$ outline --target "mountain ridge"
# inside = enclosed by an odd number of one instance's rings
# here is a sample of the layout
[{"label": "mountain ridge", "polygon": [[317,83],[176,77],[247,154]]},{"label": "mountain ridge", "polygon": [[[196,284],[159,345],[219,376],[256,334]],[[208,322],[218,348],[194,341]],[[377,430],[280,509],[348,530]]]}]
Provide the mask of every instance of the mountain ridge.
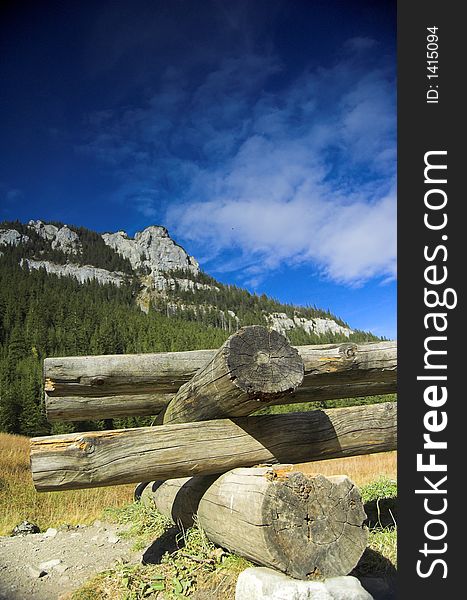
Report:
[{"label": "mountain ridge", "polygon": [[[32,220],[25,224],[18,222],[3,222],[0,226],[0,246],[25,250],[27,255],[19,258],[20,265],[29,269],[45,269],[47,273],[74,278],[81,282],[95,280],[102,284],[124,285],[127,280],[139,281],[140,289],[135,301],[146,314],[152,307],[169,315],[177,311],[192,318],[195,311],[201,321],[206,312],[218,309],[220,326],[231,330],[245,324],[251,324],[251,319],[238,314],[238,302],[232,300],[230,306],[223,292],[227,289],[243,290],[234,286],[227,286],[202,272],[196,259],[188,254],[183,247],[171,238],[167,229],[160,225],[151,225],[131,237],[124,231],[99,233],[83,228],[57,222],[47,223],[40,220]],[[284,334],[295,329],[318,336],[329,333],[349,337],[354,331],[343,321],[329,312],[315,307],[301,307],[281,303],[264,295],[260,297],[246,291],[250,305],[252,298],[256,298],[256,308],[261,314],[260,322]],[[107,253],[96,251],[92,257],[91,246],[102,246],[102,242],[106,246]]]}]

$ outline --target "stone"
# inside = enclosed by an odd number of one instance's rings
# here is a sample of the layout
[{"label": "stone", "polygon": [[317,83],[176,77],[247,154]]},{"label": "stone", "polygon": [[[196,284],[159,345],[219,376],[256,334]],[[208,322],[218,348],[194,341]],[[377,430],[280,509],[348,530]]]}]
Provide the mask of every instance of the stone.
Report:
[{"label": "stone", "polygon": [[364,589],[356,578],[351,576],[334,577],[323,581],[305,581],[293,579],[281,573],[265,567],[251,567],[242,572],[238,578],[236,587],[235,600],[373,600],[372,596]]},{"label": "stone", "polygon": [[63,563],[56,565],[55,569],[58,573],[62,574],[71,567],[70,566]]},{"label": "stone", "polygon": [[43,533],[44,538],[55,538],[58,532],[58,530],[54,528],[48,528],[44,534]]},{"label": "stone", "polygon": [[100,528],[102,525],[102,521],[98,520],[95,520],[93,524],[93,527]]},{"label": "stone", "polygon": [[53,249],[59,250],[65,253],[73,254],[77,254],[82,251],[82,246],[77,233],[71,230],[65,225],[57,231],[56,235],[51,244]]},{"label": "stone", "polygon": [[51,224],[46,224],[39,220],[30,220],[28,223],[28,227],[33,230],[42,238],[48,241],[52,241],[55,237],[58,231],[58,227]]},{"label": "stone", "polygon": [[62,562],[61,559],[50,559],[52,560],[45,561],[39,564],[39,569],[43,570],[48,571],[55,568],[56,567]]},{"label": "stone", "polygon": [[46,571],[42,569],[38,569],[30,566],[29,565],[28,570],[29,575],[33,578],[38,579],[47,575]]},{"label": "stone", "polygon": [[51,224],[46,224],[39,220],[29,220],[28,227],[33,230],[42,238],[47,241],[51,242],[52,249],[56,249],[68,254],[79,254],[82,250],[82,245],[78,235],[76,232],[70,229],[65,225],[59,228]]},{"label": "stone", "polygon": [[369,592],[363,588],[360,582],[357,578],[350,576],[342,576],[328,579],[324,581],[325,588],[331,595],[332,600],[373,600],[373,598]]},{"label": "stone", "polygon": [[11,535],[13,536],[22,535],[26,535],[40,533],[40,530],[38,526],[26,520],[14,528]]},{"label": "stone", "polygon": [[119,542],[120,540],[120,538],[118,536],[114,535],[109,535],[107,539],[110,544],[115,544]]},{"label": "stone", "polygon": [[309,319],[296,315],[292,318],[285,313],[274,312],[265,316],[271,328],[284,335],[290,330],[299,328],[303,329],[306,333],[313,333],[319,335],[328,333],[337,334],[342,334],[347,337],[354,332],[349,328],[340,325],[332,319],[317,318]]}]

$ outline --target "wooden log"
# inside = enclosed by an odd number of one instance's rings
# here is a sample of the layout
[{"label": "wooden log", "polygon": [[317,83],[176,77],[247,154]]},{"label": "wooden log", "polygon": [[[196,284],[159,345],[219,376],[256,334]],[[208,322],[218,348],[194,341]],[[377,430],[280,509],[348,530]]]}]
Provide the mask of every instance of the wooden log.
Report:
[{"label": "wooden log", "polygon": [[105,417],[114,418],[130,416],[155,416],[165,408],[173,397],[174,393],[163,394],[153,393],[131,394],[108,396],[49,396],[46,392],[45,401],[48,422],[67,421],[101,420]]},{"label": "wooden log", "polygon": [[221,473],[240,466],[251,466],[261,463],[296,463],[392,450],[396,449],[396,402],[371,405],[279,415],[268,415],[141,428],[56,435],[31,439],[31,466],[34,484],[37,490],[44,491],[85,488],[196,475]]},{"label": "wooden log", "polygon": [[[106,416],[112,418],[131,416],[155,416],[165,408],[173,397],[172,393],[167,394],[132,394],[100,397],[86,396],[45,396],[47,411],[47,417],[50,422],[64,421],[100,420]],[[387,395],[396,392],[396,383],[362,382],[364,383],[350,383],[335,385],[299,387],[289,395],[273,400],[270,405],[292,404],[379,395]]]},{"label": "wooden log", "polygon": [[[49,421],[64,420],[82,420],[131,415],[156,415],[167,405],[175,392],[214,357],[216,350],[199,350],[186,352],[151,354],[48,358],[44,362],[44,370],[47,416]],[[296,347],[303,360],[305,376],[302,384],[290,397],[273,400],[273,404],[315,401],[379,394],[388,394],[396,391],[397,368],[397,342],[378,342],[362,344],[336,344]]]},{"label": "wooden log", "polygon": [[296,349],[292,347],[283,335],[259,326],[249,326],[241,329],[228,338],[208,364],[197,372],[190,381],[183,385],[157,419],[157,424],[184,423],[226,417],[245,416],[278,399],[283,398],[292,392],[302,383],[304,374],[303,362]]},{"label": "wooden log", "polygon": [[149,486],[143,492],[142,502],[153,501],[160,512],[178,524],[188,527],[192,524],[194,513],[209,539],[215,543],[247,558],[255,563],[277,569],[295,578],[346,576],[358,563],[367,545],[368,531],[364,524],[366,517],[360,495],[355,485],[344,475],[325,477],[321,475],[306,475],[289,465],[275,467],[236,468],[217,478],[207,477],[196,477],[172,480]]}]

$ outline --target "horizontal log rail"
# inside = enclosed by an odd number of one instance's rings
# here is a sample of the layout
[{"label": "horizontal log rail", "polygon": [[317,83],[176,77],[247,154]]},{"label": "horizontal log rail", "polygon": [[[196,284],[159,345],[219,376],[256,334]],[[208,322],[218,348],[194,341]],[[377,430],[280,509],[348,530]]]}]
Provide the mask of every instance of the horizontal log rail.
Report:
[{"label": "horizontal log rail", "polygon": [[396,449],[396,403],[381,404],[297,413],[246,417],[121,430],[66,434],[31,439],[31,466],[34,484],[37,490],[42,491],[87,488],[144,481],[221,473],[237,467],[252,466],[262,463],[296,463],[392,450]]},{"label": "horizontal log rail", "polygon": [[[131,415],[156,415],[166,407],[176,392],[215,356],[217,350],[197,350],[182,352],[148,354],[47,358],[44,362],[44,382],[47,416],[50,422],[59,420],[68,421],[108,418]],[[304,377],[302,385],[285,398],[274,399],[271,404],[307,402],[379,394],[388,394],[396,391],[397,371],[397,342],[372,342],[360,344],[349,343],[305,346],[296,347],[304,365]]]}]

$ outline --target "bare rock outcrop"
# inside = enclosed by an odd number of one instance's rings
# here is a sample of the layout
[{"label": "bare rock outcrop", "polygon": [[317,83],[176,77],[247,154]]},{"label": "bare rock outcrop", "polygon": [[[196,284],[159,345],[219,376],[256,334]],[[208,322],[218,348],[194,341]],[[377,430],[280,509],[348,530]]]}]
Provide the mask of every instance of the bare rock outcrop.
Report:
[{"label": "bare rock outcrop", "polygon": [[5,246],[9,245],[13,246],[17,246],[20,244],[25,243],[29,241],[29,237],[25,235],[21,234],[15,229],[0,229],[0,246]]},{"label": "bare rock outcrop", "polygon": [[48,273],[57,275],[60,277],[72,277],[76,279],[81,283],[93,280],[97,281],[101,284],[112,284],[118,287],[125,281],[125,274],[118,272],[111,272],[107,270],[88,265],[82,266],[72,263],[62,264],[58,264],[48,261],[28,259],[22,259],[20,263],[22,267],[26,266],[30,269],[38,270],[42,268]]},{"label": "bare rock outcrop", "polygon": [[136,232],[134,239],[130,238],[123,230],[115,233],[107,233],[102,235],[104,242],[130,261],[133,268],[138,271],[148,271],[153,274],[175,270],[186,270],[195,275],[199,273],[199,266],[196,260],[171,239],[166,228],[161,226],[151,226],[140,232]]},{"label": "bare rock outcrop", "polygon": [[292,318],[285,313],[274,312],[266,316],[267,323],[275,330],[283,334],[290,330],[300,328],[307,333],[320,335],[329,333],[342,334],[347,337],[354,332],[350,328],[339,325],[335,320],[316,317],[309,319],[296,315]]},{"label": "bare rock outcrop", "polygon": [[78,234],[66,225],[59,228],[51,224],[46,224],[39,220],[32,220],[28,222],[28,227],[36,232],[39,236],[48,241],[51,242],[52,249],[59,250],[67,254],[77,254],[82,251],[82,246]]}]

